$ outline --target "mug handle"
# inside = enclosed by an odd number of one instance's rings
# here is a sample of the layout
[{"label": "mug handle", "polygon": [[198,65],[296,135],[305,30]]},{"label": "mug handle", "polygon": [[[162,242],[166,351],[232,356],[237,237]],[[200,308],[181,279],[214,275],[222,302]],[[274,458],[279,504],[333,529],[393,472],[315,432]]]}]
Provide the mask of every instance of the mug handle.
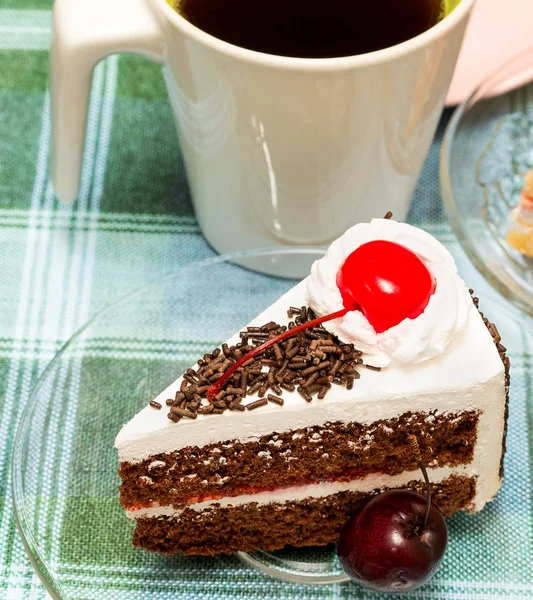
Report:
[{"label": "mug handle", "polygon": [[53,11],[53,37],[50,55],[50,79],[52,110],[52,181],[56,194],[61,201],[71,203],[77,198],[80,181],[90,92],[94,68],[106,56],[117,53],[135,53],[156,62],[162,62],[162,30],[148,4],[148,0],[56,0]]}]

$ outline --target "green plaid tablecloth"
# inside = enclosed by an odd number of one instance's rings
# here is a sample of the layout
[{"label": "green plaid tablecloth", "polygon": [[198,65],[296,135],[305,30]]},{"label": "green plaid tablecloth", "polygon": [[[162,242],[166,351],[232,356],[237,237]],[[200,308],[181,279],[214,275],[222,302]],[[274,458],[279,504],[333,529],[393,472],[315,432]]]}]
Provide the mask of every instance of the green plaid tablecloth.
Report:
[{"label": "green plaid tablecloth", "polygon": [[[96,311],[120,295],[184,262],[212,255],[195,222],[160,68],[133,56],[111,57],[96,69],[88,129],[88,137],[80,197],[74,206],[60,206],[54,198],[49,179],[50,102],[47,90],[51,13],[49,0],[0,0],[0,467],[0,599],[43,599],[46,595],[27,558],[15,528],[11,503],[9,464],[14,435],[22,409],[41,372],[67,338]],[[478,290],[484,285],[463,256],[442,212],[438,187],[438,155],[442,133],[442,124],[425,166],[410,216],[410,221],[425,228],[445,243],[459,259],[463,276]],[[480,586],[475,573],[468,573],[444,586],[447,591],[426,596],[469,600],[490,597],[533,598],[533,576],[510,584],[489,583]],[[246,568],[235,564],[242,585],[211,594],[198,574],[198,593],[174,591],[172,598],[211,598],[249,600],[262,596]],[[359,597],[355,587],[314,588],[290,585],[285,593],[282,584],[271,588],[280,599],[292,597],[314,599]],[[521,492],[516,527],[531,527],[531,499],[522,495],[531,490],[530,477]],[[531,535],[516,538],[523,562],[532,559]],[[137,586],[142,591],[142,575]],[[511,549],[500,548],[503,555]]]}]

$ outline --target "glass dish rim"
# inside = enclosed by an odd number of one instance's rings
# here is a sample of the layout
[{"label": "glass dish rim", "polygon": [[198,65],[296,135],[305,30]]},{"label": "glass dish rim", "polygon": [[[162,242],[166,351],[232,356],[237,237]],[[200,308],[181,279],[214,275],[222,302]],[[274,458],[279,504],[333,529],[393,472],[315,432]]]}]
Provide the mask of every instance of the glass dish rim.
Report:
[{"label": "glass dish rim", "polygon": [[[36,547],[36,542],[31,548],[29,543],[33,538],[31,529],[25,525],[25,516],[21,515],[17,507],[17,501],[19,497],[23,479],[21,462],[17,463],[16,457],[20,456],[24,440],[25,427],[37,405],[36,398],[44,382],[50,373],[75,341],[99,319],[106,311],[111,310],[118,305],[146,292],[152,287],[177,278],[186,269],[207,267],[218,264],[234,262],[240,259],[263,257],[275,255],[316,255],[325,251],[325,246],[304,246],[298,247],[281,246],[256,249],[223,254],[199,260],[193,260],[147,282],[121,295],[100,309],[69,337],[46,366],[39,377],[22,412],[15,435],[10,463],[12,507],[16,528],[26,553],[35,572],[49,595],[55,600],[60,600],[65,594],[60,585],[51,574],[50,569]],[[262,273],[266,277],[277,277],[281,279],[292,279],[287,277],[272,275]],[[236,264],[242,268],[249,269],[248,267]]]},{"label": "glass dish rim", "polygon": [[277,570],[255,558],[255,552],[237,552],[236,555],[243,563],[271,577],[283,582],[301,584],[305,585],[318,586],[329,585],[343,583],[347,583],[351,581],[350,577],[344,573],[337,575],[330,575],[324,574],[316,576],[311,579],[305,574],[287,573],[281,570]]},{"label": "glass dish rim", "polygon": [[[507,301],[524,315],[533,318],[533,304],[517,294],[492,270],[485,263],[468,233],[461,219],[458,207],[458,199],[453,187],[451,171],[451,162],[453,147],[456,140],[457,131],[464,117],[476,102],[484,97],[484,93],[500,78],[502,73],[512,65],[527,56],[533,57],[533,46],[517,54],[496,69],[480,84],[471,93],[454,111],[446,127],[441,147],[439,163],[439,173],[441,197],[449,223],[467,257],[488,284]],[[503,94],[508,94],[509,90]]]}]

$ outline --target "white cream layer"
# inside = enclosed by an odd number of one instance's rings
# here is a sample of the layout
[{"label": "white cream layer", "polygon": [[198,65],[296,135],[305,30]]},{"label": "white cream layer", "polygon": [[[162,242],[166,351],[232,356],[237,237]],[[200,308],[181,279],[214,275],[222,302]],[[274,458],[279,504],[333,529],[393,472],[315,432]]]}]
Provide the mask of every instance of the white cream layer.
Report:
[{"label": "white cream layer", "polygon": [[350,311],[344,317],[325,323],[324,327],[346,342],[352,343],[368,357],[368,362],[380,367],[411,365],[439,357],[451,350],[459,338],[468,319],[469,312],[476,312],[469,294],[463,282],[459,277],[454,259],[447,249],[431,235],[417,227],[387,219],[374,219],[369,223],[360,223],[352,227],[330,245],[324,257],[315,262],[307,279],[308,303],[320,317],[343,309],[343,300],[336,281],[338,272],[351,253],[359,247],[371,241],[384,240],[402,245],[416,253],[424,262],[435,279],[436,288],[423,313],[415,319],[407,318],[382,333],[377,333],[360,310]]},{"label": "white cream layer", "polygon": [[[351,390],[334,385],[324,399],[308,403],[297,393],[283,392],[284,407],[269,404],[254,411],[226,411],[220,415],[199,415],[196,420],[183,419],[177,425],[166,418],[165,399],[174,397],[180,386],[182,378],[176,380],[155,399],[163,405],[162,411],[146,406],[122,428],[115,441],[120,461],[136,463],[162,453],[168,453],[190,446],[202,446],[235,440],[243,442],[254,440],[261,436],[338,421],[368,424],[381,419],[391,419],[408,411],[419,412],[439,411],[443,413],[479,409],[478,437],[472,465],[473,473],[479,475],[475,504],[481,506],[494,496],[500,485],[499,470],[504,423],[505,393],[503,365],[489,333],[477,311],[472,310],[453,350],[426,362],[400,368],[390,367],[380,372],[360,368],[361,377]],[[290,290],[249,324],[258,326],[271,320],[287,324],[287,307],[300,306],[306,302],[306,285],[304,280]],[[227,341],[231,345],[240,339],[237,334]]]},{"label": "white cream layer", "polygon": [[[322,482],[313,484],[289,487],[278,490],[261,492],[254,494],[246,494],[234,497],[228,497],[191,504],[187,508],[197,511],[207,510],[213,508],[235,507],[251,503],[264,504],[274,503],[282,504],[287,502],[321,498],[341,492],[348,491],[367,493],[385,488],[399,488],[403,487],[412,480],[421,480],[420,471],[406,471],[398,475],[392,476],[381,474],[371,474],[364,478],[346,482]],[[136,519],[147,517],[178,517],[185,509],[175,509],[172,505],[167,505],[130,511],[126,511],[129,518]],[[454,473],[459,476],[473,477],[477,476],[470,465],[453,468],[445,467],[428,470],[430,479],[433,483],[440,483]],[[482,508],[478,504],[477,509]]]}]

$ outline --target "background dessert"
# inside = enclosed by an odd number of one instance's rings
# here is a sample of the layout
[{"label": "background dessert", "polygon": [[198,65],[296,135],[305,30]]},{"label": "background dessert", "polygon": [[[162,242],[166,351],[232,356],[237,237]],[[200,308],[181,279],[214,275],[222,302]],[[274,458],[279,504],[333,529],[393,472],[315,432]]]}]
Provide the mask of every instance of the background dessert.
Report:
[{"label": "background dessert", "polygon": [[510,216],[511,226],[506,238],[507,242],[514,248],[520,252],[528,256],[533,256],[533,168],[525,176],[524,186],[519,198],[518,204],[513,210]]}]

